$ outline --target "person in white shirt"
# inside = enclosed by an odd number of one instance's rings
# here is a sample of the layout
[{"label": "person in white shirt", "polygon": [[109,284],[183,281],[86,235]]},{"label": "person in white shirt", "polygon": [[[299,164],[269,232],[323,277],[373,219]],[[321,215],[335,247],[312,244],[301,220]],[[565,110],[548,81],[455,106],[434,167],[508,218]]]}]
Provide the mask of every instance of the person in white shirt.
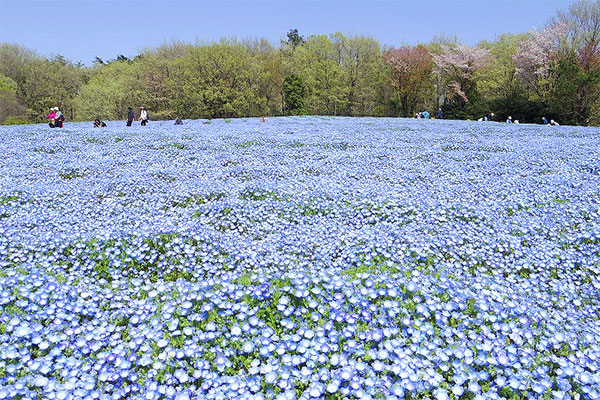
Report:
[{"label": "person in white shirt", "polygon": [[55,127],[58,127],[63,128],[64,126],[64,121],[65,119],[63,114],[58,107],[54,107],[55,115],[55,124],[54,122]]},{"label": "person in white shirt", "polygon": [[139,120],[141,121],[141,125],[144,126],[146,125],[149,119],[148,112],[146,108],[142,106],[142,107],[139,108],[141,109],[140,114]]}]

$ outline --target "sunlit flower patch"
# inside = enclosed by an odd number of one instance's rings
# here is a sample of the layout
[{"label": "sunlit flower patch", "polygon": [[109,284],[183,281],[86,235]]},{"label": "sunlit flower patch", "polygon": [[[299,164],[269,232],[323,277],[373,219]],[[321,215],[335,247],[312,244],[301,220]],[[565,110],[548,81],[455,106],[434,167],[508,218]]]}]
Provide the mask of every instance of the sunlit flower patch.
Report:
[{"label": "sunlit flower patch", "polygon": [[129,129],[116,122],[103,130],[72,123],[59,131],[40,126],[1,127],[0,209],[0,399],[245,399],[376,398],[399,399],[600,399],[600,136],[594,128],[556,127],[394,119],[301,117],[260,120],[213,121],[209,126],[192,120],[179,127],[163,121]]}]

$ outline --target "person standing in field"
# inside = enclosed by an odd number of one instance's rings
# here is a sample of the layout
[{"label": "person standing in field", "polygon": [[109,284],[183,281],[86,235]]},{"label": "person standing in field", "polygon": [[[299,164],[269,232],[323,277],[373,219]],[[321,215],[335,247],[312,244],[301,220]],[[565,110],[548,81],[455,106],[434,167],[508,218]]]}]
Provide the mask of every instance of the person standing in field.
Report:
[{"label": "person standing in field", "polygon": [[141,125],[144,126],[146,125],[149,119],[148,112],[144,106],[140,107],[141,111],[140,112],[140,116],[139,120],[141,121]]},{"label": "person standing in field", "polygon": [[436,117],[434,118],[438,119],[442,119],[443,117],[443,112],[441,108],[438,108],[437,112],[436,113]]},{"label": "person standing in field", "polygon": [[131,107],[128,107],[127,125],[128,126],[132,126],[133,121],[135,120],[135,116],[133,111]]}]

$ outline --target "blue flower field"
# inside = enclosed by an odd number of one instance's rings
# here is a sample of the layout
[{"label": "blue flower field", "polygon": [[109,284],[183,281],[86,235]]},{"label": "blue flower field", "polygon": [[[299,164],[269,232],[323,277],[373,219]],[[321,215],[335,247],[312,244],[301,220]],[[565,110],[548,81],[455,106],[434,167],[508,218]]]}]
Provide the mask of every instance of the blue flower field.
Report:
[{"label": "blue flower field", "polygon": [[90,123],[70,123],[62,130],[40,125],[0,126],[0,399],[600,399],[600,131],[596,128],[534,126],[478,122],[363,118],[291,117],[286,118],[197,121],[174,127],[171,121],[127,128],[124,122],[109,122],[108,128],[94,129]]}]

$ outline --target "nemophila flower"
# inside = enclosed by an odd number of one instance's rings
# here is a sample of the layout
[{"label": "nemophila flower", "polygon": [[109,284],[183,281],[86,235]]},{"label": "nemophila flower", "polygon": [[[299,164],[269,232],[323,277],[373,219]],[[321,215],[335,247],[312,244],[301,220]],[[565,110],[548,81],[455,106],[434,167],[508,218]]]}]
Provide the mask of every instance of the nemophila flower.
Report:
[{"label": "nemophila flower", "polygon": [[[259,134],[249,123],[213,124],[216,130],[197,135],[169,129],[157,122],[151,131],[124,134],[113,128],[102,132],[104,145],[81,139],[93,133],[79,127],[56,138],[35,127],[9,127],[10,135],[1,135],[5,158],[0,194],[0,236],[0,365],[10,377],[46,377],[44,391],[76,395],[79,386],[68,383],[87,373],[86,391],[97,390],[91,397],[153,397],[186,395],[192,379],[203,379],[194,396],[230,398],[276,393],[261,385],[267,374],[278,374],[275,383],[284,393],[293,393],[296,380],[322,383],[322,397],[339,381],[337,391],[349,397],[376,395],[376,386],[399,398],[445,387],[494,399],[505,385],[522,397],[541,398],[551,388],[557,398],[573,397],[576,390],[593,397],[600,351],[596,326],[597,310],[599,236],[594,223],[600,215],[593,195],[598,182],[580,159],[591,159],[598,139],[582,128],[522,131],[516,141],[514,132],[497,126],[493,132],[451,121],[430,126],[402,120],[370,120],[371,126],[341,118],[282,119]],[[51,374],[62,374],[65,384],[60,387]],[[308,397],[315,385],[311,382],[300,396]]]}]

